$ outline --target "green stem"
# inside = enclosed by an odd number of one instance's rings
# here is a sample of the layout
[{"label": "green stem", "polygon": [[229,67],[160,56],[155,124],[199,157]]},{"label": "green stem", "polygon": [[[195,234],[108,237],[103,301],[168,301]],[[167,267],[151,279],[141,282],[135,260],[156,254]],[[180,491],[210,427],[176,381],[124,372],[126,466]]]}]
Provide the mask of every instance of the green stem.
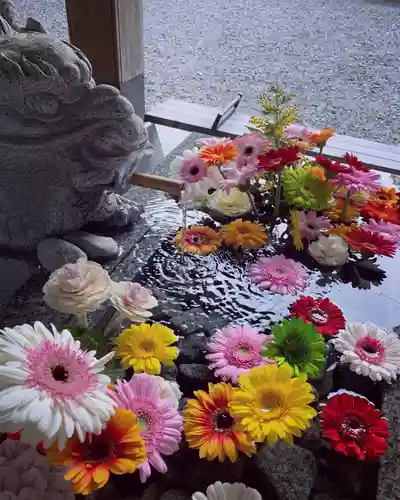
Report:
[{"label": "green stem", "polygon": [[280,203],[281,195],[282,173],[282,172],[278,172],[278,180],[275,194],[274,205],[274,212],[273,214],[276,218],[279,214]]},{"label": "green stem", "polygon": [[346,222],[347,218],[347,211],[349,203],[350,197],[350,192],[348,192],[345,198],[344,202],[341,216],[342,220]]},{"label": "green stem", "polygon": [[246,193],[249,199],[252,209],[252,211],[256,217],[257,218],[259,218],[259,213],[255,204],[254,200],[249,191],[246,191]]}]

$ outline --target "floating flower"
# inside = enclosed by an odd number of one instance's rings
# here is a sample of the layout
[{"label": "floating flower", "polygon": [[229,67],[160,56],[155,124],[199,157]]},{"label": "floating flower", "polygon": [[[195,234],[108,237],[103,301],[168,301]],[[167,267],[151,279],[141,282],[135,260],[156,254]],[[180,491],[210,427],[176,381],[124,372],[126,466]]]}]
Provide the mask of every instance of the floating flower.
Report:
[{"label": "floating flower", "polygon": [[171,172],[181,180],[184,185],[184,189],[183,200],[194,200],[207,194],[209,189],[216,189],[221,178],[218,172],[213,169],[208,169],[206,164],[199,156],[199,151],[196,147],[191,150],[185,150],[181,156],[177,156],[171,163],[170,166]]},{"label": "floating flower", "polygon": [[308,280],[308,275],[306,269],[299,263],[292,259],[288,259],[283,255],[275,255],[271,257],[262,257],[249,267],[249,274],[253,282],[257,283],[263,289],[269,289],[273,292],[284,294],[294,294],[298,291],[302,290],[306,287]]},{"label": "floating flower", "polygon": [[307,212],[302,211],[300,214],[300,227],[301,237],[310,241],[318,238],[322,231],[327,230],[331,228],[331,224],[330,220],[326,217],[318,216],[316,212],[312,210]]},{"label": "floating flower", "polygon": [[370,171],[370,169],[364,165],[364,163],[359,160],[356,156],[349,153],[344,154],[344,160],[346,161],[348,165],[357,170],[363,171],[366,172]]},{"label": "floating flower", "polygon": [[211,228],[204,226],[199,226],[195,225],[181,230],[177,234],[175,238],[176,246],[186,252],[204,255],[215,252],[221,247],[221,237],[216,231]]},{"label": "floating flower", "polygon": [[311,132],[308,134],[308,138],[317,145],[320,146],[324,146],[330,137],[331,138],[335,133],[335,132],[333,128],[327,128],[325,129],[319,130]]},{"label": "floating flower", "polygon": [[360,227],[358,223],[353,223],[348,225],[344,224],[337,224],[332,227],[328,232],[329,235],[342,237],[349,232]]},{"label": "floating flower", "polygon": [[208,393],[201,390],[194,392],[195,399],[189,399],[184,410],[184,430],[186,439],[190,448],[199,449],[199,456],[208,460],[213,460],[217,458],[222,463],[227,456],[232,463],[238,459],[238,450],[250,456],[257,451],[252,441],[242,427],[230,413],[229,404],[232,400],[234,389],[230,384],[220,383],[218,384],[209,384]]},{"label": "floating flower", "polygon": [[268,242],[268,236],[264,228],[261,224],[240,219],[238,219],[222,227],[220,231],[222,239],[226,245],[230,245],[237,249],[239,248],[248,249],[261,247]]},{"label": "floating flower", "polygon": [[400,368],[400,341],[396,334],[387,332],[387,331],[372,324],[364,323],[353,323],[347,325],[346,329],[341,331],[338,336],[333,339],[334,346],[336,350],[342,353],[340,360],[341,364],[349,364],[351,370],[360,375],[368,376],[375,381],[379,381],[384,380],[390,383],[397,378]]},{"label": "floating flower", "polygon": [[382,187],[375,193],[375,198],[378,200],[386,206],[392,207],[396,207],[398,203],[397,193],[395,188],[392,188]]},{"label": "floating flower", "polygon": [[314,400],[311,385],[304,381],[303,377],[297,378],[293,376],[293,369],[288,365],[279,366],[272,364],[254,368],[247,374],[242,374],[239,378],[240,388],[235,391],[229,407],[232,415],[240,421],[256,442],[267,440],[269,445],[274,445],[280,437],[290,444],[293,444],[293,436],[300,437],[303,431],[310,426],[310,420],[316,415],[316,411],[308,405]]},{"label": "floating flower", "polygon": [[117,387],[114,397],[118,407],[132,411],[137,416],[137,424],[140,430],[140,434],[145,443],[147,461],[139,465],[140,479],[145,482],[151,474],[150,464],[160,473],[167,473],[167,466],[161,455],[171,455],[178,450],[183,426],[183,419],[168,397],[163,396],[162,388],[156,377],[145,374],[133,375],[129,382],[118,380]]},{"label": "floating flower", "polygon": [[48,457],[50,461],[58,466],[67,467],[64,478],[70,481],[76,494],[87,495],[105,486],[110,477],[110,473],[119,474],[133,473],[139,465],[146,461],[146,453],[144,440],[140,436],[139,428],[136,421],[136,416],[130,411],[117,408],[115,414],[107,423],[106,427],[100,434],[87,437],[83,443],[75,436],[68,440],[66,448],[62,451],[58,450],[55,444],[48,450]]},{"label": "floating flower", "polygon": [[266,172],[264,171],[276,172],[280,171],[286,166],[295,164],[299,162],[301,158],[301,156],[299,148],[295,146],[290,146],[288,147],[284,147],[277,149],[271,149],[264,153],[258,157],[259,163],[259,171]]},{"label": "floating flower", "polygon": [[165,326],[158,324],[147,324],[143,323],[138,325],[133,324],[122,332],[116,339],[115,354],[117,358],[121,358],[121,364],[124,369],[132,367],[135,372],[144,372],[155,375],[160,373],[162,363],[168,366],[172,366],[180,351],[175,347],[171,347],[171,344],[175,343],[177,339],[172,330]]},{"label": "floating flower", "polygon": [[46,448],[54,441],[58,441],[58,448],[62,449],[75,430],[80,440],[84,441],[86,433],[99,433],[114,412],[114,404],[108,394],[107,384],[111,382],[108,376],[101,374],[105,365],[114,356],[113,351],[100,359],[96,359],[93,353],[81,350],[79,341],[75,341],[68,329],[59,333],[52,324],[52,332],[39,322],[35,322],[33,327],[27,324],[1,330],[0,345],[0,376],[2,383],[0,393],[0,419],[3,432],[14,432],[23,429],[20,440],[34,446],[43,441]]},{"label": "floating flower", "polygon": [[51,308],[64,313],[79,315],[94,311],[109,297],[111,289],[111,280],[107,271],[98,264],[94,262],[89,261],[85,258],[79,258],[76,263],[70,264],[66,264],[52,273],[43,288],[44,300]]},{"label": "floating flower", "polygon": [[319,155],[315,157],[315,163],[321,166],[330,174],[335,175],[339,173],[351,172],[351,168],[349,166],[341,164],[340,162],[334,162],[325,156]]},{"label": "floating flower", "polygon": [[300,212],[292,209],[291,214],[291,233],[293,241],[294,246],[298,251],[304,249],[301,236],[301,231],[300,227],[301,223],[301,219]]},{"label": "floating flower", "polygon": [[206,495],[200,492],[197,492],[192,495],[192,500],[262,500],[262,498],[258,491],[252,488],[247,487],[242,483],[222,483],[218,481],[217,482],[209,486],[206,491]]},{"label": "floating flower", "polygon": [[363,227],[363,228],[372,232],[377,233],[384,237],[385,239],[397,244],[398,246],[400,243],[400,227],[399,225],[384,221],[377,221],[370,219]]},{"label": "floating flower", "polygon": [[214,371],[214,375],[221,378],[225,381],[231,381],[236,384],[239,376],[254,367],[269,363],[271,361],[260,354],[264,344],[268,341],[269,337],[246,325],[233,325],[216,331],[210,340],[207,347],[209,352],[206,357],[210,362],[209,368]]},{"label": "floating flower", "polygon": [[335,236],[327,236],[321,235],[318,240],[311,243],[308,248],[308,251],[312,258],[318,262],[321,266],[339,266],[344,264],[349,259],[348,245],[341,237]]},{"label": "floating flower", "polygon": [[238,149],[235,143],[228,139],[223,139],[218,142],[206,144],[200,149],[199,156],[204,162],[208,167],[219,166],[225,165],[235,159],[238,155]]},{"label": "floating flower", "polygon": [[400,225],[400,215],[399,211],[395,208],[387,206],[383,203],[379,201],[374,200],[370,200],[364,204],[361,211],[362,215],[368,217],[393,223],[394,224]]},{"label": "floating flower", "polygon": [[173,381],[169,381],[160,376],[153,375],[153,377],[157,382],[161,390],[161,398],[169,400],[169,401],[176,410],[179,406],[179,402],[182,397],[182,393],[177,383]]},{"label": "floating flower", "polygon": [[35,500],[74,500],[75,496],[71,484],[63,478],[63,471],[49,463],[46,457],[41,455],[33,448],[17,441],[6,439],[0,443],[0,480],[1,490],[0,497],[4,500],[24,500],[28,499]]},{"label": "floating flower", "polygon": [[281,325],[276,324],[272,328],[273,341],[268,344],[263,354],[276,361],[280,365],[287,363],[292,367],[295,376],[303,374],[311,378],[318,378],[325,364],[325,343],[323,337],[317,331],[311,323],[306,323],[300,319],[296,318],[288,320],[283,320]]},{"label": "floating flower", "polygon": [[323,406],[319,416],[321,424],[323,437],[328,440],[335,451],[364,460],[373,460],[384,454],[388,447],[388,438],[390,434],[387,419],[383,418],[381,412],[370,402],[366,398],[352,393],[343,392],[331,395]]},{"label": "floating flower", "polygon": [[285,199],[289,204],[305,209],[311,209],[320,210],[326,207],[331,194],[331,190],[328,184],[315,177],[310,167],[301,167],[294,169],[286,169],[283,173],[283,183]]},{"label": "floating flower", "polygon": [[232,187],[228,194],[221,189],[208,196],[207,200],[207,204],[210,210],[218,215],[221,215],[234,218],[246,214],[252,210],[252,206],[249,199],[249,195],[236,187]]},{"label": "floating flower", "polygon": [[334,205],[325,210],[324,214],[334,221],[338,220],[342,220],[345,222],[350,222],[359,217],[360,213],[360,208],[358,204],[351,201],[351,199],[347,201],[346,209],[344,214],[345,200],[342,198],[334,198]]},{"label": "floating flower", "polygon": [[352,193],[343,185],[334,191],[333,196],[336,198],[340,198],[344,201],[347,197],[348,202],[355,206],[361,207],[364,203],[370,199],[370,194],[363,190]]},{"label": "floating flower", "polygon": [[248,158],[244,156],[239,156],[236,160],[236,164],[234,168],[229,171],[226,169],[224,173],[234,179],[237,185],[246,185],[253,176],[257,174],[258,170],[258,158],[254,157]]},{"label": "floating flower", "polygon": [[345,327],[345,320],[342,312],[338,306],[337,306],[328,299],[315,299],[310,296],[302,296],[294,303],[290,307],[292,317],[296,317],[302,319],[304,322],[312,324],[321,335],[336,335],[339,331]]},{"label": "floating flower", "polygon": [[257,133],[247,133],[237,138],[234,142],[239,152],[239,155],[246,158],[257,158],[267,146],[268,142],[261,134]]},{"label": "floating flower", "polygon": [[362,190],[372,195],[373,195],[379,190],[380,186],[380,174],[371,172],[372,171],[365,172],[358,170],[352,170],[351,172],[339,173],[336,176],[332,181],[333,184],[339,186],[344,186],[352,193],[354,193]]},{"label": "floating flower", "polygon": [[311,176],[323,182],[327,181],[326,180],[325,173],[323,168],[318,166],[310,166],[309,169]]},{"label": "floating flower", "polygon": [[388,240],[379,234],[378,233],[374,233],[363,228],[358,228],[346,233],[342,238],[347,242],[351,249],[364,253],[370,253],[392,257],[396,254],[396,244],[392,241]]},{"label": "floating flower", "polygon": [[111,292],[110,300],[113,305],[121,315],[133,321],[137,321],[141,322],[152,316],[152,313],[148,310],[157,306],[158,302],[148,289],[142,286],[138,283],[128,282],[113,282]]}]

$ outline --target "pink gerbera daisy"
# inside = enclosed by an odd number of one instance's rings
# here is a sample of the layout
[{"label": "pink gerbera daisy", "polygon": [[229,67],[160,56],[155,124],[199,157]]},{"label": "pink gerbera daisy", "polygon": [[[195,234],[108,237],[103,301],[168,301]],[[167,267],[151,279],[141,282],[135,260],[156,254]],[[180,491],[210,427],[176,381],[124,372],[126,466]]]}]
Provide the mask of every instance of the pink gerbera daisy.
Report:
[{"label": "pink gerbera daisy", "polygon": [[293,294],[304,289],[307,285],[308,277],[306,269],[299,263],[292,259],[288,259],[283,255],[275,255],[271,257],[262,257],[248,268],[251,279],[263,289],[269,289],[274,292],[282,294]]},{"label": "pink gerbera daisy", "polygon": [[345,186],[351,193],[355,193],[363,190],[372,195],[373,195],[379,190],[380,186],[380,175],[377,173],[373,173],[372,171],[366,172],[359,170],[354,169],[350,172],[338,173],[334,179],[332,179],[332,183],[339,186]]},{"label": "pink gerbera daisy", "polygon": [[148,460],[139,466],[140,480],[145,483],[151,473],[150,464],[161,473],[167,473],[167,466],[161,455],[171,455],[178,450],[183,428],[183,418],[174,406],[170,398],[166,397],[157,377],[146,374],[137,374],[129,381],[118,381],[114,398],[118,407],[129,410],[136,414],[141,436],[145,442],[147,456]]},{"label": "pink gerbera daisy", "polygon": [[400,243],[400,226],[396,224],[389,222],[381,220],[377,221],[373,219],[371,219],[362,227],[374,233],[378,233],[387,240],[397,244],[399,247]]},{"label": "pink gerbera daisy", "polygon": [[332,227],[330,220],[326,217],[318,216],[316,212],[312,210],[307,212],[302,211],[300,214],[300,228],[301,238],[304,239],[310,240],[318,239],[321,233],[321,231],[329,229]]},{"label": "pink gerbera daisy", "polygon": [[254,367],[271,362],[269,359],[260,355],[260,351],[265,348],[262,346],[267,342],[270,336],[264,334],[260,334],[257,330],[245,325],[227,326],[221,330],[217,330],[211,338],[207,346],[210,353],[205,356],[210,362],[210,369],[214,370],[215,375],[225,381],[231,381],[236,384],[239,376]]},{"label": "pink gerbera daisy", "polygon": [[258,157],[268,145],[269,143],[261,134],[257,133],[250,133],[242,135],[235,140],[235,144],[239,152],[239,157],[243,159],[243,158],[248,159],[252,158],[256,160]]}]

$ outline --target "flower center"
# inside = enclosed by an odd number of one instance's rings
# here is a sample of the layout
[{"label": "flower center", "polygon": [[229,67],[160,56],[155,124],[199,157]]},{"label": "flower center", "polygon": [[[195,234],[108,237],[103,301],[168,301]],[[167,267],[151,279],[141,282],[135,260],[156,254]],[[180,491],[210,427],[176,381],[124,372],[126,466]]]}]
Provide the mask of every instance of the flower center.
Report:
[{"label": "flower center", "polygon": [[198,166],[194,166],[190,168],[189,172],[191,175],[195,176],[199,173],[199,169]]},{"label": "flower center", "polygon": [[285,341],[283,349],[285,357],[288,358],[288,362],[302,362],[306,356],[308,352],[307,346],[302,342],[300,338],[294,337],[290,337]]},{"label": "flower center", "polygon": [[143,340],[140,345],[140,349],[145,352],[153,352],[154,348],[154,344],[153,341],[149,340]]},{"label": "flower center", "polygon": [[86,449],[85,460],[89,462],[104,462],[108,458],[114,453],[114,449],[113,445],[109,442],[104,440],[103,438],[99,439],[94,436],[91,443],[85,445]]},{"label": "flower center", "polygon": [[243,153],[246,156],[251,156],[254,152],[254,147],[250,145],[249,145],[244,148]]},{"label": "flower center", "polygon": [[383,361],[385,357],[385,352],[383,344],[378,340],[372,337],[366,336],[358,341],[356,345],[356,351],[360,358],[368,362],[373,364],[377,364]]},{"label": "flower center", "polygon": [[215,418],[214,422],[215,426],[215,430],[218,432],[225,432],[230,431],[235,422],[233,418],[228,412],[224,411],[219,411],[215,413]]},{"label": "flower center", "polygon": [[206,240],[205,236],[201,235],[190,235],[189,238],[189,242],[195,245],[200,245],[204,244]]},{"label": "flower center", "polygon": [[341,426],[342,433],[354,439],[361,438],[366,430],[365,425],[360,418],[354,415],[349,415],[345,417]]},{"label": "flower center", "polygon": [[327,324],[329,320],[329,316],[326,312],[321,309],[317,307],[312,309],[311,309],[309,313],[309,317],[314,324],[319,325],[323,325]]},{"label": "flower center", "polygon": [[145,433],[149,430],[151,423],[151,417],[144,411],[139,409],[135,412],[136,414],[136,420],[137,426],[138,426],[141,433]]},{"label": "flower center", "polygon": [[54,379],[55,380],[59,382],[67,382],[69,374],[67,369],[62,365],[57,365],[53,367],[50,369]]},{"label": "flower center", "polygon": [[248,369],[254,367],[259,361],[260,357],[258,353],[252,346],[246,343],[237,343],[227,354],[227,359],[230,365],[235,366],[239,368]]},{"label": "flower center", "polygon": [[280,395],[273,391],[265,391],[261,393],[260,398],[260,407],[261,405],[263,411],[265,412],[269,412],[273,410],[278,409],[282,406],[282,403]]}]

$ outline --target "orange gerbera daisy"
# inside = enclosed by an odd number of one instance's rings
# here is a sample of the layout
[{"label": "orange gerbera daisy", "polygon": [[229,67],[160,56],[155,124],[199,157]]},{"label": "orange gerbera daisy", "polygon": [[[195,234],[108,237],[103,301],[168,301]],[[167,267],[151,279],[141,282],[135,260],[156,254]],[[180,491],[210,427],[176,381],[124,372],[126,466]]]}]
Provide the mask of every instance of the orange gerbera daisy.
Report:
[{"label": "orange gerbera daisy", "polygon": [[400,213],[396,208],[388,206],[384,202],[378,201],[375,199],[371,199],[366,203],[364,205],[361,211],[363,216],[369,217],[373,218],[377,220],[382,220],[396,224],[400,224]]},{"label": "orange gerbera daisy", "polygon": [[261,224],[248,221],[243,221],[242,219],[238,219],[222,227],[220,233],[223,240],[226,245],[231,245],[236,248],[241,247],[245,249],[254,248],[258,248],[264,245],[268,240],[267,234],[264,228]]},{"label": "orange gerbera daisy", "polygon": [[308,135],[309,139],[317,145],[323,145],[327,142],[329,138],[333,136],[335,132],[333,128],[325,128],[327,129],[323,129],[316,132],[310,132]]},{"label": "orange gerbera daisy", "polygon": [[351,231],[359,228],[359,226],[357,223],[353,223],[349,225],[343,224],[337,224],[330,229],[328,230],[328,234],[342,237],[346,234]]},{"label": "orange gerbera daisy", "polygon": [[55,442],[47,451],[47,455],[50,461],[56,465],[67,468],[64,478],[71,481],[76,494],[88,495],[92,492],[101,488],[108,482],[111,473],[118,474],[133,473],[141,463],[146,460],[145,442],[140,436],[139,428],[136,423],[136,416],[132,412],[117,408],[115,414],[107,423],[106,427],[99,435],[93,434],[82,443],[76,435],[69,439],[64,450],[59,451]]},{"label": "orange gerbera daisy", "polygon": [[347,205],[345,218],[343,215],[344,200],[341,198],[335,198],[335,204],[330,208],[323,213],[334,221],[338,220],[342,220],[346,222],[350,222],[355,219],[360,215],[360,209],[358,205],[349,200]]},{"label": "orange gerbera daisy", "polygon": [[238,155],[238,150],[236,146],[233,141],[225,141],[207,144],[200,149],[199,156],[204,162],[208,167],[225,165],[235,159]]},{"label": "orange gerbera daisy", "polygon": [[396,193],[396,189],[394,188],[381,187],[377,192],[373,199],[373,201],[378,201],[383,204],[390,207],[394,207],[397,205],[398,201],[397,195]]},{"label": "orange gerbera daisy", "polygon": [[199,457],[211,460],[218,458],[221,463],[227,456],[232,463],[238,459],[238,450],[249,456],[255,453],[256,449],[254,444],[242,427],[231,414],[228,406],[232,399],[235,390],[230,384],[224,383],[218,384],[209,384],[209,393],[201,390],[194,392],[196,399],[189,399],[184,411],[184,428],[185,436],[190,448],[199,449]]},{"label": "orange gerbera daisy", "polygon": [[326,179],[325,174],[325,170],[321,167],[311,167],[309,170],[309,171],[313,177],[318,179],[322,181],[325,181]]},{"label": "orange gerbera daisy", "polygon": [[188,228],[180,230],[175,237],[176,246],[186,252],[204,255],[217,251],[220,247],[222,242],[219,234],[211,228],[204,226],[192,226]]}]

